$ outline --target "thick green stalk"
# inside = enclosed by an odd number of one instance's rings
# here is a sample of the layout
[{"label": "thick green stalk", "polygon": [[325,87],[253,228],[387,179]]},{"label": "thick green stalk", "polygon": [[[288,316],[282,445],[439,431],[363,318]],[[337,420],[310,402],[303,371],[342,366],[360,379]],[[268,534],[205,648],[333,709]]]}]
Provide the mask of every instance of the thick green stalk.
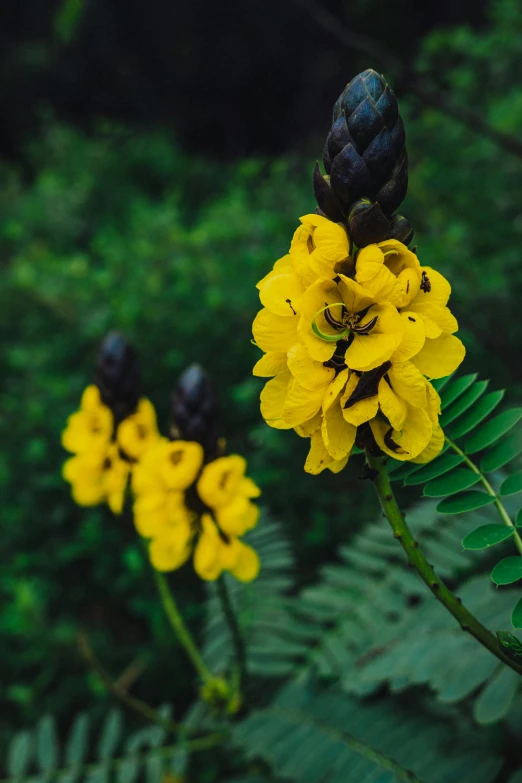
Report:
[{"label": "thick green stalk", "polygon": [[468,632],[502,662],[518,673],[522,675],[522,665],[509,658],[500,647],[495,635],[484,626],[462,603],[460,599],[451,592],[438,576],[423,554],[418,543],[414,538],[397,503],[392,490],[386,466],[386,457],[380,456],[376,457],[366,453],[367,463],[373,473],[375,487],[385,516],[393,530],[393,534],[403,548],[409,562],[436,598],[456,620],[464,631]]},{"label": "thick green stalk", "polygon": [[240,694],[246,682],[247,674],[246,651],[243,638],[241,633],[236,615],[231,602],[228,590],[223,574],[222,573],[217,582],[217,591],[222,607],[231,635],[235,653],[236,661],[239,673],[239,681],[238,686]]},{"label": "thick green stalk", "polygon": [[513,529],[513,538],[518,551],[522,556],[522,540],[514,524],[501,501],[499,496],[495,491],[487,479],[478,467],[460,447],[449,438],[445,437],[446,441],[453,451],[463,458],[466,465],[478,476],[488,495],[494,498],[494,503],[504,524]]},{"label": "thick green stalk", "polygon": [[201,679],[205,683],[211,681],[215,678],[206,665],[196,645],[190,632],[186,626],[174,600],[166,579],[163,574],[153,569],[156,583],[163,607],[168,619],[178,638],[188,655]]}]

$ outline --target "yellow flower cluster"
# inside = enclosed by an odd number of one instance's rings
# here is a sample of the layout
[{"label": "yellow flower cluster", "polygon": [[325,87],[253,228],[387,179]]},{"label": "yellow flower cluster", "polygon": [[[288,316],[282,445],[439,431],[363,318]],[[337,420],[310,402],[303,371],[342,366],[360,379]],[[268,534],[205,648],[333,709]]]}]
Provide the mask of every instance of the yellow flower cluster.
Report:
[{"label": "yellow flower cluster", "polygon": [[282,429],[294,428],[299,435],[312,439],[305,470],[315,475],[326,468],[338,473],[346,464],[354,445],[358,426],[369,427],[379,448],[396,459],[427,463],[441,451],[445,439],[439,424],[440,398],[429,380],[452,374],[464,358],[465,348],[454,334],[459,326],[447,306],[451,288],[446,279],[434,269],[421,266],[416,255],[396,239],[370,245],[354,253],[346,228],[314,213],[301,218],[301,226],[296,230],[288,254],[275,263],[272,271],[257,284],[263,309],[257,314],[253,326],[254,341],[265,352],[254,368],[254,375],[270,378],[261,394],[261,412],[268,425]]},{"label": "yellow flower cluster", "polygon": [[225,569],[242,581],[247,582],[256,578],[259,570],[259,560],[255,551],[241,540],[241,536],[257,524],[259,509],[251,500],[261,494],[251,479],[245,476],[246,462],[242,457],[235,455],[220,457],[204,465],[204,452],[200,443],[177,440],[172,442],[161,438],[145,453],[133,472],[132,485],[136,497],[134,509],[135,526],[142,537],[150,539],[149,552],[152,564],[159,571],[169,571],[177,569],[187,561],[193,551],[194,569],[203,580],[216,580]]},{"label": "yellow flower cluster", "polygon": [[154,408],[148,399],[141,399],[136,412],[116,426],[112,412],[102,401],[98,387],[90,384],[84,391],[79,410],[71,415],[62,434],[62,446],[74,455],[66,461],[63,467],[63,476],[71,485],[73,498],[80,506],[92,506],[106,502],[115,514],[121,513],[131,468],[149,446],[159,438]]}]

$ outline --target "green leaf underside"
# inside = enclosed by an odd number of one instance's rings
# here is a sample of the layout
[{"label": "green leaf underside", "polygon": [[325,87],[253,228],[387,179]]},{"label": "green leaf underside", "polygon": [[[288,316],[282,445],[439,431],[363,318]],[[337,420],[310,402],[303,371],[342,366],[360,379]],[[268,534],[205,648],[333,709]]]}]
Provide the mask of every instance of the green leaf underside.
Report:
[{"label": "green leaf underside", "polygon": [[486,423],[467,440],[465,450],[468,454],[472,454],[485,448],[494,443],[503,435],[518,423],[522,417],[522,408],[513,408],[502,413]]},{"label": "green leaf underside", "polygon": [[479,424],[495,409],[502,399],[504,395],[504,390],[499,390],[490,393],[481,399],[457,422],[448,430],[448,435],[453,439],[459,438],[469,433]]},{"label": "green leaf underside", "polygon": [[489,383],[488,379],[473,384],[448,410],[443,412],[439,422],[443,428],[450,424],[458,418],[472,406],[482,395],[485,391]]},{"label": "green leaf underside", "polygon": [[504,496],[516,494],[522,491],[522,470],[507,477],[502,483],[499,490],[499,495]]},{"label": "green leaf underside", "polygon": [[515,520],[515,526],[518,528],[522,528],[522,509],[521,509],[517,512]]},{"label": "green leaf underside", "polygon": [[501,524],[487,524],[477,528],[468,534],[464,539],[462,544],[465,549],[474,550],[478,550],[487,548],[506,540],[512,536],[514,532],[513,529]]},{"label": "green leaf underside", "polygon": [[393,470],[390,473],[390,480],[395,481],[401,480],[415,471],[420,467],[416,463],[404,462],[398,467],[393,466]]},{"label": "green leaf underside", "polygon": [[522,452],[522,434],[518,430],[511,433],[504,438],[490,450],[485,454],[481,461],[481,468],[484,472],[488,472],[496,470],[502,467],[516,457]]},{"label": "green leaf underside", "polygon": [[438,504],[436,511],[443,514],[456,514],[471,511],[488,505],[494,502],[495,498],[483,492],[473,490],[465,492],[446,498]]},{"label": "green leaf underside", "polygon": [[405,478],[404,484],[410,486],[425,483],[446,473],[461,463],[465,458],[457,454],[449,453],[437,458]]},{"label": "green leaf underside", "polygon": [[522,578],[522,557],[518,556],[513,556],[505,558],[495,565],[491,573],[491,578],[494,583],[498,585],[507,585],[515,582]]},{"label": "green leaf underside", "polygon": [[479,481],[480,476],[468,469],[457,469],[450,472],[431,481],[425,486],[423,494],[427,497],[444,497],[461,491],[467,489],[475,484]]},{"label": "green leaf underside", "polygon": [[458,378],[446,388],[446,389],[441,395],[441,400],[442,408],[444,409],[448,407],[472,385],[478,376],[476,373],[462,376]]},{"label": "green leaf underside", "polygon": [[517,629],[522,629],[522,597],[515,606],[513,610],[511,619],[513,627]]}]

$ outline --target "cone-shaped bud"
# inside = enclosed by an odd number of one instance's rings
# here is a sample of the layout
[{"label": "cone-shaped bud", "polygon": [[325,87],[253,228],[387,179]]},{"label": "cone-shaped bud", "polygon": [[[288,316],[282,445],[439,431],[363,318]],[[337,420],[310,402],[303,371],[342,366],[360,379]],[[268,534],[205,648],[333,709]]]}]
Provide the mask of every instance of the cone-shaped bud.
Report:
[{"label": "cone-shaped bud", "polygon": [[171,397],[171,425],[170,434],[172,439],[180,439],[199,442],[203,446],[206,457],[215,457],[218,451],[218,415],[219,411],[217,396],[214,384],[206,371],[199,365],[193,364],[183,372]]},{"label": "cone-shaped bud", "polygon": [[357,247],[362,248],[368,245],[384,241],[389,235],[391,228],[390,222],[386,217],[378,204],[367,199],[361,199],[354,204],[350,213],[348,220],[348,231],[351,238]]},{"label": "cone-shaped bud", "polygon": [[395,95],[383,77],[370,69],[360,74],[349,83],[334,106],[333,122],[325,147],[323,160],[326,171],[330,178],[330,187],[340,202],[344,216],[349,214],[354,201],[365,198],[378,202],[384,214],[388,216],[400,205],[407,191],[408,171],[404,128]]},{"label": "cone-shaped bud", "polygon": [[141,394],[141,379],[137,356],[131,344],[119,332],[109,332],[102,342],[98,354],[95,378],[95,382],[99,389],[102,401],[112,410],[116,425],[136,410]]},{"label": "cone-shaped bud", "polygon": [[409,245],[413,238],[414,232],[410,222],[404,217],[400,215],[395,215],[391,220],[391,230],[389,236],[386,238],[396,239],[406,245]]},{"label": "cone-shaped bud", "polygon": [[315,197],[319,208],[322,214],[333,222],[339,222],[344,220],[344,217],[340,202],[337,197],[333,192],[330,186],[328,176],[323,176],[320,171],[319,165],[317,162],[314,171],[314,177],[313,181]]}]

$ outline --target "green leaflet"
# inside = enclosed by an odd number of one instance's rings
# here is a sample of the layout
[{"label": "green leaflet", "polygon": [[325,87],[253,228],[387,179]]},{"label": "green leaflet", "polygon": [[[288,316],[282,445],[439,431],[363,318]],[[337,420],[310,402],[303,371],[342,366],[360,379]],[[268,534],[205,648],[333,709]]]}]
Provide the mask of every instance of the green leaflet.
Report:
[{"label": "green leaflet", "polygon": [[494,443],[503,435],[511,429],[522,417],[522,408],[514,408],[509,410],[505,411],[486,423],[467,440],[465,449],[466,453],[471,454],[481,450]]},{"label": "green leaflet", "polygon": [[484,472],[488,472],[496,470],[500,468],[509,462],[515,457],[522,452],[522,434],[518,430],[511,433],[504,438],[485,454],[481,461],[481,468]]},{"label": "green leaflet", "polygon": [[460,417],[464,412],[470,408],[472,404],[480,398],[489,384],[488,380],[476,382],[463,394],[459,398],[449,409],[444,411],[440,419],[440,423],[443,428]]},{"label": "green leaflet", "polygon": [[514,532],[513,529],[501,524],[487,524],[480,527],[469,533],[464,539],[462,544],[465,549],[476,550],[487,548],[506,540],[512,536]]},{"label": "green leaflet", "polygon": [[409,486],[421,484],[425,483],[446,473],[463,462],[465,457],[452,453],[442,455],[413,473],[408,475],[405,479],[404,484]]},{"label": "green leaflet", "polygon": [[517,673],[507,667],[501,665],[494,676],[483,690],[475,703],[473,712],[476,721],[481,725],[489,725],[497,722],[506,716],[517,693],[517,688],[520,677]]},{"label": "green leaflet", "polygon": [[34,744],[32,734],[28,731],[20,731],[14,735],[8,749],[6,771],[9,776],[13,778],[20,778],[27,774],[29,767],[31,763],[34,750]]},{"label": "green leaflet", "polygon": [[457,439],[469,433],[479,424],[495,409],[502,399],[504,395],[504,391],[500,390],[489,393],[481,399],[458,421],[450,427],[448,433],[453,440]]},{"label": "green leaflet", "polygon": [[427,497],[444,497],[461,491],[467,489],[475,484],[480,480],[480,476],[467,468],[461,469],[458,468],[431,481],[425,486],[423,494]]},{"label": "green leaflet", "polygon": [[518,493],[522,491],[522,470],[507,477],[502,483],[499,489],[499,495],[502,496],[510,495]]},{"label": "green leaflet", "polygon": [[522,557],[518,556],[512,556],[505,558],[495,565],[491,573],[491,578],[494,583],[498,585],[507,585],[515,582],[522,578]]},{"label": "green leaflet", "polygon": [[517,629],[522,629],[522,597],[517,603],[513,610],[511,619],[513,627]]},{"label": "green leaflet", "polygon": [[51,773],[57,768],[59,761],[59,751],[58,740],[55,722],[51,716],[48,715],[41,718],[37,727],[36,736],[36,756],[41,769],[47,773]]},{"label": "green leaflet", "polygon": [[461,376],[452,383],[446,387],[446,390],[442,392],[441,397],[442,408],[445,409],[469,388],[474,382],[478,376],[478,373]]},{"label": "green leaflet", "polygon": [[437,505],[437,512],[444,514],[457,514],[475,510],[488,505],[494,502],[494,497],[479,491],[468,491],[446,498]]},{"label": "green leaflet", "polygon": [[121,711],[117,709],[113,709],[109,713],[106,718],[102,729],[98,747],[97,756],[100,761],[104,761],[113,757],[122,734],[123,728],[123,723]]},{"label": "green leaflet", "polygon": [[515,526],[518,528],[522,528],[522,509],[520,509],[517,513],[515,520]]}]

